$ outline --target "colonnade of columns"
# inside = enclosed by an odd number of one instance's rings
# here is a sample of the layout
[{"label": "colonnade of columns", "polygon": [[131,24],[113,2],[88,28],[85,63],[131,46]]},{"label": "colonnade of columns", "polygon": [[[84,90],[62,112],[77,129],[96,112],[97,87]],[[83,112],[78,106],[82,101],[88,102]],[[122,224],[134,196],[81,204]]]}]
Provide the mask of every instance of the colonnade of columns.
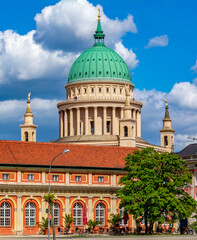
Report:
[{"label": "colonnade of columns", "polygon": [[[108,106],[100,107],[97,106],[93,107],[87,107],[69,108],[63,111],[59,111],[59,138],[78,135],[119,135],[119,124],[118,120],[123,118],[123,108],[117,107],[106,107]],[[136,125],[136,136],[141,137],[141,112],[137,109],[132,108],[132,118],[137,120]],[[110,122],[110,132],[107,126],[107,121]],[[110,108],[110,116],[106,113]],[[99,115],[102,120],[100,123],[98,119]],[[91,120],[93,122],[91,127],[90,123]],[[99,112],[98,110],[99,107]]]}]

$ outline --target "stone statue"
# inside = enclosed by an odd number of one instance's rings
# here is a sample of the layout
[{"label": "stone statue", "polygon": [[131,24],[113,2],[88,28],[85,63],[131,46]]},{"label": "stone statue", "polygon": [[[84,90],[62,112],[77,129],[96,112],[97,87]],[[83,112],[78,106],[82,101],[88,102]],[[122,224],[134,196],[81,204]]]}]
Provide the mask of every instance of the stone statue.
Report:
[{"label": "stone statue", "polygon": [[28,95],[28,101],[30,101],[31,91]]},{"label": "stone statue", "polygon": [[163,99],[165,100],[166,108],[168,105],[168,100],[167,99]]}]

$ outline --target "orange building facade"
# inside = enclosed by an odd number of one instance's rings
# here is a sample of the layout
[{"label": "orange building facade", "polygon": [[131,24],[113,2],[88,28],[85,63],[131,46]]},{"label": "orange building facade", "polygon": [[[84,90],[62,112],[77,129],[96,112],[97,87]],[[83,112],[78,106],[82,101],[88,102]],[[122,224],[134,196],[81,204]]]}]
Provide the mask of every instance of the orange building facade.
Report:
[{"label": "orange building facade", "polygon": [[[118,184],[123,173],[124,159],[128,153],[132,153],[136,148],[108,146],[92,146],[48,143],[25,142],[9,141],[0,141],[0,207],[0,235],[11,235],[22,234],[26,235],[39,234],[38,223],[42,221],[42,217],[46,218],[48,206],[44,200],[44,195],[48,193],[49,177],[49,165],[54,156],[66,149],[70,149],[70,152],[59,156],[54,162],[51,172],[50,178],[51,182],[51,191],[55,194],[54,213],[54,219],[56,228],[56,232],[64,227],[64,221],[63,216],[66,214],[71,214],[75,220],[72,224],[71,231],[75,232],[76,228],[80,229],[84,229],[83,218],[85,204],[87,211],[87,220],[98,220],[102,223],[98,226],[104,228],[106,232],[109,227],[108,221],[111,213],[124,213],[119,209],[120,199],[116,196],[117,190],[122,187]],[[124,221],[121,222],[121,227],[127,227],[132,231],[134,228],[133,218],[129,216],[128,224],[124,225]],[[85,228],[89,227],[86,224]]]}]

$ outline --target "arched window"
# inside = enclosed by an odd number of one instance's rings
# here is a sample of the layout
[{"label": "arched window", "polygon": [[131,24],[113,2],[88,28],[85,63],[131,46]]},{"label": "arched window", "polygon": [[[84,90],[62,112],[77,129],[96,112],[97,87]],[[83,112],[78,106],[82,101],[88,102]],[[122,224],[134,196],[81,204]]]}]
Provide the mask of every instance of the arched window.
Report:
[{"label": "arched window", "polygon": [[32,202],[28,202],[25,207],[25,226],[35,226],[36,214],[36,207],[34,203]]},{"label": "arched window", "polygon": [[128,127],[126,126],[124,126],[124,137],[128,137]]},{"label": "arched window", "polygon": [[10,226],[11,224],[11,205],[7,202],[3,202],[0,206],[0,226]]},{"label": "arched window", "polygon": [[74,204],[73,209],[73,217],[74,221],[73,219],[73,224],[74,226],[81,225],[82,225],[82,210],[83,208],[81,203],[78,202]]},{"label": "arched window", "polygon": [[102,203],[98,203],[96,207],[96,221],[100,221],[101,223],[101,225],[105,225],[105,205]]},{"label": "arched window", "polygon": [[[122,218],[121,223],[120,221],[120,225],[125,225],[124,216],[124,208],[123,206],[120,210],[120,214]],[[128,218],[127,221],[126,225],[128,225]]]},{"label": "arched window", "polygon": [[164,146],[167,146],[168,144],[168,137],[166,135],[164,138]]},{"label": "arched window", "polygon": [[59,226],[59,204],[55,202],[54,204],[53,202],[53,210],[54,224],[55,226]]},{"label": "arched window", "polygon": [[25,141],[28,141],[28,132],[25,132]]}]

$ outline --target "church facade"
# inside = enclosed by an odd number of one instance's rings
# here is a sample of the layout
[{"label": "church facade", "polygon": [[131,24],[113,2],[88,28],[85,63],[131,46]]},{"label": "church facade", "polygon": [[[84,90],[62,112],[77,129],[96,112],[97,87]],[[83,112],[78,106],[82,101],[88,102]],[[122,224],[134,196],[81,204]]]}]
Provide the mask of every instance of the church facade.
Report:
[{"label": "church facade", "polygon": [[[131,80],[129,69],[123,59],[115,52],[104,45],[104,36],[99,15],[97,29],[94,35],[95,45],[80,55],[72,65],[66,86],[66,100],[62,101],[57,104],[59,111],[59,138],[53,143],[36,143],[36,131],[37,125],[34,125],[30,104],[30,94],[28,98],[24,124],[21,126],[21,141],[0,141],[0,230],[0,234],[39,234],[38,223],[42,221],[42,217],[47,218],[47,205],[44,200],[44,195],[48,192],[49,176],[49,166],[52,159],[67,148],[70,152],[61,155],[54,161],[51,174],[51,190],[56,196],[53,208],[56,231],[64,227],[63,215],[70,214],[75,218],[70,231],[74,231],[78,228],[84,229],[83,216],[85,207],[87,211],[87,218],[100,221],[100,226],[106,230],[110,227],[108,221],[111,213],[118,213],[123,214],[124,210],[119,208],[120,200],[116,195],[117,190],[121,188],[119,181],[124,172],[124,158],[135,150],[145,147],[153,147],[158,152],[172,151],[174,144],[174,131],[171,127],[171,120],[169,114],[167,102],[161,131],[161,146],[153,145],[141,138],[141,110],[143,103],[132,98],[134,85]],[[130,215],[127,222],[122,221],[120,226],[133,231],[135,226],[134,219]]]}]

